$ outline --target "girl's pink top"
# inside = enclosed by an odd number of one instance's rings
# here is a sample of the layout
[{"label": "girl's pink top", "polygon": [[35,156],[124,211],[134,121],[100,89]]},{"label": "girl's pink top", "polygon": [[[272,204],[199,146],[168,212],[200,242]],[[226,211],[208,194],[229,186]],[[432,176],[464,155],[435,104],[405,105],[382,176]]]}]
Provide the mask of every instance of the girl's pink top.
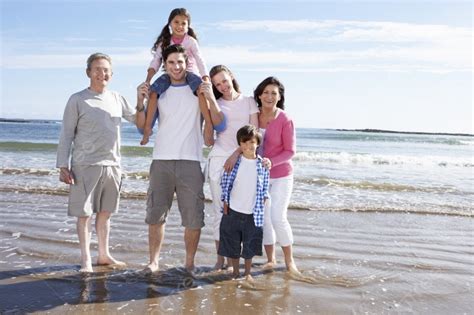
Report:
[{"label": "girl's pink top", "polygon": [[[198,43],[194,38],[186,34],[180,44],[184,47],[188,56],[187,70],[196,74],[202,77],[208,74],[203,57],[202,57]],[[162,63],[162,55],[161,42],[157,48],[152,61],[149,66],[149,68],[153,68],[157,73]],[[176,44],[173,40],[173,36],[170,43],[171,44]]]},{"label": "girl's pink top", "polygon": [[264,148],[264,156],[270,159],[272,163],[272,166],[270,170],[270,178],[281,178],[293,174],[293,167],[291,159],[296,154],[296,138],[294,125],[292,120],[283,110],[279,110],[277,117],[267,125],[265,132],[263,150]]}]

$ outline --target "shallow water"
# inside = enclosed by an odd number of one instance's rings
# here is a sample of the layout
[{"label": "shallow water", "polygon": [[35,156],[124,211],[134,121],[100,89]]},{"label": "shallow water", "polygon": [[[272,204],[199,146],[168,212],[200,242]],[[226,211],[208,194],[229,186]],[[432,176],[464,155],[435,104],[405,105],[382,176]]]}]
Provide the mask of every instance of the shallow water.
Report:
[{"label": "shallow water", "polygon": [[[472,205],[474,194],[474,137],[467,136],[399,134],[296,128],[297,152],[294,158],[295,182],[290,207],[294,209],[319,210],[395,211],[402,212],[472,215],[474,209]],[[52,194],[64,194],[66,187],[58,182],[58,173],[55,168],[56,150],[61,123],[56,121],[34,122],[10,123],[0,122],[0,175],[0,191],[11,191],[41,192]],[[149,166],[151,162],[152,146],[139,147],[140,136],[133,125],[124,122],[122,129],[122,164],[125,178],[123,186],[124,196],[143,197],[147,190]],[[205,183],[205,192],[207,199],[211,198],[209,188]],[[204,155],[210,150],[204,148]]]},{"label": "shallow water", "polygon": [[[119,213],[112,218],[111,251],[115,257],[128,263],[128,267],[122,270],[111,270],[104,267],[94,267],[95,273],[85,277],[78,273],[79,250],[75,229],[75,219],[66,216],[67,197],[54,195],[2,192],[0,198],[0,279],[1,311],[36,311],[62,314],[66,312],[111,312],[124,314],[140,312],[165,312],[233,314],[252,312],[278,314],[312,314],[319,313],[342,314],[422,313],[427,314],[468,314],[474,311],[472,300],[474,277],[472,218],[463,216],[431,215],[404,213],[325,211],[289,211],[289,217],[295,236],[294,252],[296,261],[303,274],[315,281],[310,283],[295,280],[284,271],[281,252],[277,252],[278,266],[274,272],[265,272],[260,266],[266,261],[262,256],[254,259],[253,275],[258,288],[251,288],[244,283],[230,279],[229,274],[212,272],[215,250],[209,226],[204,228],[196,258],[197,272],[192,276],[182,270],[184,257],[183,234],[177,209],[173,209],[167,225],[160,263],[161,272],[153,277],[138,273],[147,263],[147,227],[144,222],[144,200],[123,199]],[[92,244],[94,258],[96,253],[95,233]]]}]

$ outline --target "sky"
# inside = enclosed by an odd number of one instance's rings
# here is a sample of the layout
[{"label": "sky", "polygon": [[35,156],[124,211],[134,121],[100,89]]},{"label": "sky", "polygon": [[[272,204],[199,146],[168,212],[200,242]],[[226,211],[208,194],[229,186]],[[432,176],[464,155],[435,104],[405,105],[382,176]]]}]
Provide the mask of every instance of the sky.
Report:
[{"label": "sky", "polygon": [[278,1],[224,1],[205,1],[81,0],[1,0],[1,59],[0,118],[61,119],[65,105],[70,95],[87,87],[89,82],[85,74],[86,58],[94,52],[103,52],[112,56],[114,75],[109,87],[121,93],[135,106],[136,88],[146,78],[146,71],[152,57],[150,48],[166,23],[171,10],[177,7],[186,7],[192,15],[191,26],[197,33],[200,46],[208,69],[217,64],[224,64],[232,70],[245,95],[252,95],[257,84],[270,75],[278,77],[285,86],[286,110],[299,128],[361,129],[366,128],[404,131],[474,133],[472,100],[473,7],[472,1],[423,1],[419,0],[367,1]]}]

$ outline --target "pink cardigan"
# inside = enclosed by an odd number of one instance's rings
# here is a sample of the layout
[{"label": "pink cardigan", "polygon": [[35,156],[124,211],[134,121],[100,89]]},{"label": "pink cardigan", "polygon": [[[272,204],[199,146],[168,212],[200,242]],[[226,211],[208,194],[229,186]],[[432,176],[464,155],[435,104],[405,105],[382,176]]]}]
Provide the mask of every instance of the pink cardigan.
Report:
[{"label": "pink cardigan", "polygon": [[279,110],[278,116],[268,124],[265,131],[264,148],[264,157],[270,158],[272,165],[270,172],[270,178],[281,178],[293,174],[293,167],[291,159],[295,155],[296,149],[296,140],[294,124],[292,120],[283,110]]}]

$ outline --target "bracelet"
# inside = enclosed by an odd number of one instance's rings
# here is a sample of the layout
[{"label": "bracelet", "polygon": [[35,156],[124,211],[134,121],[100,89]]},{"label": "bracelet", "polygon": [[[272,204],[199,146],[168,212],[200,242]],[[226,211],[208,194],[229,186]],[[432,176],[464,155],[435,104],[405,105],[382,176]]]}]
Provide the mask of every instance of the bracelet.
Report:
[{"label": "bracelet", "polygon": [[137,112],[143,112],[145,110],[145,106],[141,106],[140,109],[138,105],[136,107]]}]

